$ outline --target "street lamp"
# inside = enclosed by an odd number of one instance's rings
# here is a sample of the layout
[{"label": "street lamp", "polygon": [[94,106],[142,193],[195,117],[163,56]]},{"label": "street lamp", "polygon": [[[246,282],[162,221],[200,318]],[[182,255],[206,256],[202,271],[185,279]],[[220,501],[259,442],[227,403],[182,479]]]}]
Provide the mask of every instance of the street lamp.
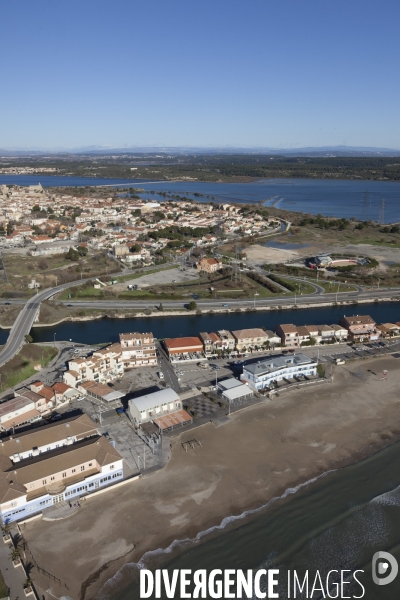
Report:
[{"label": "street lamp", "polygon": [[55,331],[53,341],[54,346],[55,348],[55,343],[56,333]]},{"label": "street lamp", "polygon": [[338,281],[338,288],[336,292],[336,303],[338,298],[338,293],[340,289],[340,281]]},{"label": "street lamp", "polygon": [[254,309],[256,306],[256,296],[260,295],[258,294],[260,293],[256,292],[254,294]]}]

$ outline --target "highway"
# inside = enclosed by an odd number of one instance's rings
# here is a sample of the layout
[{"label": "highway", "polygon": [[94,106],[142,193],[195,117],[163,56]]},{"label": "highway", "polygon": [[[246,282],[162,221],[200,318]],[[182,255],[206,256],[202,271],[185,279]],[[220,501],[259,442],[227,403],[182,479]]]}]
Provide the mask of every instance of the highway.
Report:
[{"label": "highway", "polygon": [[[369,291],[358,291],[321,294],[317,293],[305,295],[273,297],[259,299],[259,297],[233,300],[196,300],[197,309],[211,310],[232,309],[246,307],[250,308],[259,307],[295,306],[304,306],[310,304],[325,304],[335,302],[348,302],[366,299],[400,298],[400,288],[394,288]],[[192,299],[189,298],[184,301],[167,301],[163,300],[159,301],[141,300],[124,301],[112,300],[95,301],[87,300],[73,301],[63,302],[68,306],[105,310],[110,309],[144,309],[148,308],[153,311],[157,310],[161,301],[164,310],[173,309],[184,309]]]}]

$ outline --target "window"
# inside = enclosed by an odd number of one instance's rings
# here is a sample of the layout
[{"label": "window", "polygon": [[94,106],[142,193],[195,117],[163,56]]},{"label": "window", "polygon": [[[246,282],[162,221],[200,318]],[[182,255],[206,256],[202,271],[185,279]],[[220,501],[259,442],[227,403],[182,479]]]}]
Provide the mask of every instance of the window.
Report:
[{"label": "window", "polygon": [[114,465],[110,465],[110,470],[113,470],[114,469]]},{"label": "window", "polygon": [[30,489],[33,489],[35,486],[32,482],[30,485]]},{"label": "window", "polygon": [[13,507],[17,506],[17,502],[16,501],[12,501],[11,504],[12,508]]},{"label": "window", "polygon": [[46,486],[47,481],[45,478],[42,482],[44,486],[45,484]]},{"label": "window", "polygon": [[75,473],[76,471],[75,467],[73,470],[72,468],[72,473]]},{"label": "window", "polygon": [[94,463],[89,463],[89,467],[92,467],[92,464]]},{"label": "window", "polygon": [[80,467],[81,471],[84,471],[85,470],[85,466],[83,465]]},{"label": "window", "polygon": [[50,480],[53,481],[55,480],[55,476],[51,476]]},{"label": "window", "polygon": [[66,472],[63,472],[62,475],[63,479],[64,478],[67,476]]}]

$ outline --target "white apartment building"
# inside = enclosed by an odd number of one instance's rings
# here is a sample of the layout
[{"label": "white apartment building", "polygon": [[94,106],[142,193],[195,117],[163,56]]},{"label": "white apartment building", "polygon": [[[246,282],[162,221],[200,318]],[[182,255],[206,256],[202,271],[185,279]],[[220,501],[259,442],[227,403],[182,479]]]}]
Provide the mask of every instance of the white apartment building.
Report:
[{"label": "white apartment building", "polygon": [[261,359],[256,363],[244,365],[241,380],[247,383],[251,389],[256,391],[267,388],[273,387],[274,382],[278,382],[286,379],[291,380],[301,376],[315,376],[317,373],[317,362],[302,353],[298,353],[291,356],[280,356],[269,358],[265,360]]},{"label": "white apartment building", "polygon": [[157,364],[156,348],[154,338],[152,333],[135,333],[120,334],[121,359],[125,369]]}]

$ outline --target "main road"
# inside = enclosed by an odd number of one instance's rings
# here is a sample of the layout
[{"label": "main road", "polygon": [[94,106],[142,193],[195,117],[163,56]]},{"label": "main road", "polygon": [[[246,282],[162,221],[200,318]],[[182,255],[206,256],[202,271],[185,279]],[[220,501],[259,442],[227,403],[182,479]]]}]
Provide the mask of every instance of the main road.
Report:
[{"label": "main road", "polygon": [[[302,295],[294,297],[279,297],[260,299],[252,298],[226,301],[220,300],[202,300],[196,302],[198,309],[217,310],[243,308],[293,306],[305,306],[311,304],[325,304],[337,302],[356,302],[360,300],[399,299],[400,295],[400,288],[391,288],[369,291],[356,291],[352,292]],[[85,283],[88,280],[80,280],[45,290],[25,302],[12,327],[6,343],[0,352],[0,366],[4,365],[16,355],[24,343],[25,337],[30,331],[39,311],[41,302],[68,288]],[[160,302],[151,301],[126,301],[107,300],[103,301],[70,301],[61,303],[69,307],[87,308],[104,310],[119,309],[143,309],[158,310]],[[186,307],[190,299],[186,301],[161,301],[164,309],[182,309]],[[21,304],[22,300],[10,300],[1,302],[0,304]]]}]

